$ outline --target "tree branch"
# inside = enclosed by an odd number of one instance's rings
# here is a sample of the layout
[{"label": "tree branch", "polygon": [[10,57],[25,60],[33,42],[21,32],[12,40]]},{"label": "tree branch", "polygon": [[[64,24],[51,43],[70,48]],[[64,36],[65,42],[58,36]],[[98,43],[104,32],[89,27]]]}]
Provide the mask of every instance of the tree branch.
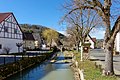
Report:
[{"label": "tree branch", "polygon": [[101,8],[102,11],[104,7],[103,6],[99,0],[93,0],[93,3],[96,3],[96,7],[97,5],[100,9]]}]

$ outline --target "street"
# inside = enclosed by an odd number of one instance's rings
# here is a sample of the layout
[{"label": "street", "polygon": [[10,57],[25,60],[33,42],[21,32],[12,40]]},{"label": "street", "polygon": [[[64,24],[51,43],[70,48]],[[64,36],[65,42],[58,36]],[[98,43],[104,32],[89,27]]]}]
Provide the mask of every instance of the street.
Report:
[{"label": "street", "polygon": [[[105,53],[103,49],[92,49],[94,50],[90,50],[90,59],[96,59],[96,61],[97,63],[102,65],[103,69],[104,68],[105,58]],[[114,55],[113,57],[113,61],[114,71],[116,75],[120,75],[120,55]]]}]

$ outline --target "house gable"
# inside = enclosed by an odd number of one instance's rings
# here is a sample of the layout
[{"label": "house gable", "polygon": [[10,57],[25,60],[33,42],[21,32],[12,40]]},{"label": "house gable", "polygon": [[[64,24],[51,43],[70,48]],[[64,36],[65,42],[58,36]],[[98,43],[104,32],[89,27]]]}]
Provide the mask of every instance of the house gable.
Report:
[{"label": "house gable", "polygon": [[23,36],[22,38],[22,31],[13,13],[0,13],[0,38],[5,38],[14,39],[18,39],[22,40]]},{"label": "house gable", "polygon": [[89,34],[86,38],[85,43],[90,43],[91,45],[90,46],[91,48],[95,48],[95,42],[91,37]]}]

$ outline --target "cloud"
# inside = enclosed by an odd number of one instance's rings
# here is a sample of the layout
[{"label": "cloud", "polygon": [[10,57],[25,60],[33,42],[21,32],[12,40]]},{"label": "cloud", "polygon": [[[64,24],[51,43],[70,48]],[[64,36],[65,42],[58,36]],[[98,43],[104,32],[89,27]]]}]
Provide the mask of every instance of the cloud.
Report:
[{"label": "cloud", "polygon": [[58,33],[65,34],[65,31],[57,31],[60,32]]},{"label": "cloud", "polygon": [[96,37],[98,39],[103,39],[104,37],[105,31],[103,30],[99,30],[101,29],[93,31],[90,33],[91,37]]},{"label": "cloud", "polygon": [[[96,29],[90,32],[90,34],[91,37],[94,37],[98,39],[103,39],[104,38],[105,30],[101,29]],[[67,37],[67,35],[66,31],[57,31],[60,32],[62,34],[66,35]]]},{"label": "cloud", "polygon": [[66,36],[67,35],[66,31],[57,31],[60,33]]}]

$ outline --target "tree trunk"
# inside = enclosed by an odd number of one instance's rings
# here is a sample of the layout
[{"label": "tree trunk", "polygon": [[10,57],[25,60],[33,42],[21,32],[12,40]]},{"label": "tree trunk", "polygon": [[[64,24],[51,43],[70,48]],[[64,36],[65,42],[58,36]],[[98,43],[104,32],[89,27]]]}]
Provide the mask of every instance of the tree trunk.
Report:
[{"label": "tree trunk", "polygon": [[113,75],[114,74],[113,65],[113,46],[114,48],[113,44],[115,43],[108,42],[106,48],[105,61],[105,73],[103,74],[108,75]]},{"label": "tree trunk", "polygon": [[104,40],[103,45],[104,50],[106,47],[106,45],[108,41],[110,38],[111,25],[110,24],[110,10],[111,4],[111,0],[104,0],[104,6],[102,18],[105,26],[106,27]]},{"label": "tree trunk", "polygon": [[76,48],[78,49],[76,49],[79,53],[79,46],[80,42],[78,40],[76,45],[77,47]]},{"label": "tree trunk", "polygon": [[117,18],[119,19],[117,19],[111,32],[111,36],[108,42],[107,43],[106,47],[106,51],[105,64],[106,62],[105,67],[105,72],[107,75],[111,75],[114,74],[113,65],[113,55],[114,43],[116,36],[120,29],[119,23],[120,21],[120,17]]},{"label": "tree trunk", "polygon": [[111,36],[111,31],[110,18],[110,14],[111,0],[104,0],[104,10],[103,8],[104,15],[102,17],[105,27],[106,25],[106,30],[104,39],[103,48],[104,48],[106,53],[105,56],[105,75],[113,75],[114,74],[113,67],[113,43],[115,42],[110,40]]},{"label": "tree trunk", "polygon": [[[110,32],[106,32],[104,43],[105,51],[106,55],[105,53],[105,75],[113,75],[114,74],[113,67],[113,47],[114,49],[113,42],[115,41],[109,42],[110,38]],[[108,31],[110,30],[105,30]]]},{"label": "tree trunk", "polygon": [[81,53],[81,61],[83,61],[83,46],[82,44],[80,50],[81,48],[80,52],[81,51],[80,55]]},{"label": "tree trunk", "polygon": [[110,38],[110,29],[109,25],[105,24],[107,25],[105,32],[105,34],[103,44],[103,49],[105,49],[105,52],[106,51],[105,47],[106,48],[107,43]]},{"label": "tree trunk", "polygon": [[108,20],[108,18],[109,17],[106,18],[107,20],[104,20],[109,22],[105,22],[106,24],[105,23],[106,27],[106,30],[104,40],[103,47],[105,50],[105,54],[106,52],[105,57],[105,75],[110,75],[114,74],[113,67],[113,52],[112,54],[113,50],[113,44],[111,43],[109,43],[110,37],[110,30],[111,32],[110,27],[110,20]]}]

